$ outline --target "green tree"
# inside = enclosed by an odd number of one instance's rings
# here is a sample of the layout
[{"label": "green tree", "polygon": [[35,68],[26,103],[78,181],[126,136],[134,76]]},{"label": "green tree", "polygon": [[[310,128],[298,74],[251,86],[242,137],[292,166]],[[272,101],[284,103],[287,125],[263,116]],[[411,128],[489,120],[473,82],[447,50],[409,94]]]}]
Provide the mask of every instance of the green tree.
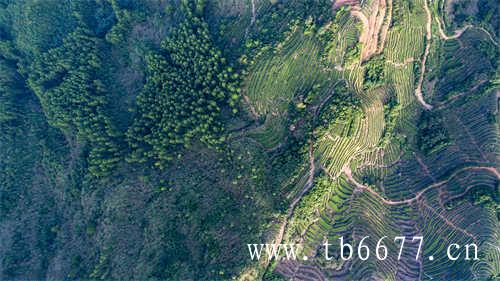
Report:
[{"label": "green tree", "polygon": [[188,9],[187,17],[161,44],[161,52],[149,54],[146,58],[148,70],[147,82],[137,99],[138,113],[132,126],[127,133],[132,153],[130,157],[130,161],[143,162],[153,160],[155,166],[164,167],[165,163],[174,158],[179,148],[187,147],[196,139],[212,147],[218,147],[225,138],[220,138],[225,128],[221,119],[223,108],[228,105],[234,108],[239,97],[238,76],[228,64],[213,42],[209,33],[207,24]]}]

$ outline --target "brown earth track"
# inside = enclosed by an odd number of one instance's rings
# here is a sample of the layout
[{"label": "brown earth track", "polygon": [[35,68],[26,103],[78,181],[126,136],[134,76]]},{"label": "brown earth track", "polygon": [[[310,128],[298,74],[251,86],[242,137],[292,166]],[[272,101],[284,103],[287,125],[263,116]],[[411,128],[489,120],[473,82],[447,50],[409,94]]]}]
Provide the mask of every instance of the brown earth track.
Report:
[{"label": "brown earth track", "polygon": [[345,165],[342,170],[347,177],[349,181],[355,185],[358,190],[363,191],[367,191],[376,197],[385,204],[390,205],[397,205],[410,204],[415,202],[431,189],[438,188],[448,183],[452,179],[460,173],[467,170],[486,170],[496,175],[497,178],[500,179],[500,174],[496,168],[492,167],[480,166],[466,167],[458,170],[453,173],[445,180],[440,181],[432,184],[420,191],[416,193],[414,197],[403,200],[397,201],[389,200],[385,198],[377,192],[372,189],[368,186],[362,184],[358,182],[353,178],[351,168],[347,165]]},{"label": "brown earth track", "polygon": [[360,58],[360,62],[367,60],[374,55],[381,54],[384,48],[386,39],[391,21],[392,17],[392,0],[376,0],[372,2],[370,9],[372,11],[368,17],[363,13],[359,5],[352,6],[351,13],[352,16],[360,20],[363,26],[362,32],[359,38],[359,42],[362,44],[362,48]]},{"label": "brown earth track", "polygon": [[468,29],[476,28],[486,33],[491,42],[498,47],[499,45],[495,38],[493,37],[489,31],[482,27],[479,27],[469,24],[465,26],[454,31],[454,34],[450,36],[446,35],[446,34],[443,29],[442,24],[440,19],[436,16],[436,20],[440,37],[444,40],[450,40],[457,39],[462,36],[463,33]]},{"label": "brown earth track", "polygon": [[426,64],[427,58],[430,52],[432,32],[431,26],[432,22],[432,16],[427,4],[427,0],[424,0],[424,9],[426,13],[427,17],[426,30],[426,45],[423,57],[421,63],[421,71],[418,83],[415,92],[417,99],[426,110],[430,110],[434,107],[424,101],[422,90],[422,86],[426,69]]}]

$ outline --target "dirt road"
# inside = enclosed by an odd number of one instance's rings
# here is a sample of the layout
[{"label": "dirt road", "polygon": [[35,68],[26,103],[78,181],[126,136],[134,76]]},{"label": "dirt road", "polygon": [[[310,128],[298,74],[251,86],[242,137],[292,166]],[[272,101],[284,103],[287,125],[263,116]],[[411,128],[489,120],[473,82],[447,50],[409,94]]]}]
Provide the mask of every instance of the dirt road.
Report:
[{"label": "dirt road", "polygon": [[424,9],[427,15],[426,32],[426,45],[423,57],[421,63],[421,71],[420,76],[415,92],[417,99],[426,110],[430,110],[433,108],[430,104],[426,103],[423,97],[422,88],[423,81],[426,68],[426,64],[427,58],[430,52],[430,44],[432,33],[431,29],[432,19],[431,13],[429,9],[427,4],[427,0],[424,0]]}]

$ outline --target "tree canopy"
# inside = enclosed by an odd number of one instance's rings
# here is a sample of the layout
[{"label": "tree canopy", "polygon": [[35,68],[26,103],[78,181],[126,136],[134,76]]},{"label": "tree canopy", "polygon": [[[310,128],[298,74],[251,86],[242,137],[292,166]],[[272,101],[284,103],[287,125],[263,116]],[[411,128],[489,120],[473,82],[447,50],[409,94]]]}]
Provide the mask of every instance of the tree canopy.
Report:
[{"label": "tree canopy", "polygon": [[134,123],[127,133],[129,142],[132,149],[131,161],[145,162],[152,159],[155,166],[163,167],[167,161],[172,160],[175,152],[180,147],[187,147],[196,139],[212,147],[216,147],[224,141],[224,126],[221,120],[224,107],[231,106],[236,111],[235,105],[239,97],[238,76],[228,64],[210,37],[207,24],[196,15],[189,12],[189,16],[161,43],[161,52],[149,54],[146,58],[148,75],[146,84],[137,99],[138,111]]}]

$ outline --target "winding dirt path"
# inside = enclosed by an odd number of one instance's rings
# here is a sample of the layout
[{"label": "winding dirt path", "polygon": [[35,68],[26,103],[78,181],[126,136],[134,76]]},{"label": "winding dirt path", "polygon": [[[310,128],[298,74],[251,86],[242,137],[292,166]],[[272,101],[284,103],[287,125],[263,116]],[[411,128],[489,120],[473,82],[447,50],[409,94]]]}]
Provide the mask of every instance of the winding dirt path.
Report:
[{"label": "winding dirt path", "polygon": [[485,79],[482,79],[474,86],[469,90],[465,92],[461,92],[457,94],[454,95],[446,100],[443,101],[437,104],[436,103],[436,108],[441,109],[446,107],[450,104],[462,97],[476,90],[481,86],[487,82],[489,81]]},{"label": "winding dirt path", "polygon": [[361,22],[363,26],[362,31],[361,35],[360,33],[359,41],[363,43],[367,41],[368,37],[369,23],[368,18],[363,14],[359,8],[358,6],[355,10],[355,8],[352,8],[351,13],[351,15],[359,19]]},{"label": "winding dirt path", "polygon": [[259,116],[256,111],[254,107],[252,105],[250,101],[250,100],[246,94],[242,93],[242,98],[243,96],[244,101],[247,105],[253,118],[256,120],[260,117]]},{"label": "winding dirt path", "polygon": [[[430,43],[432,36],[432,15],[427,3],[427,0],[424,0],[424,6],[423,6],[427,16],[426,31],[426,45],[423,57],[421,63],[421,70],[419,80],[415,92],[417,99],[426,110],[430,110],[434,107],[426,102],[425,102],[422,91],[422,86],[426,69],[426,64],[427,58],[430,52]],[[485,29],[481,27],[475,27],[471,25],[467,25],[455,31],[453,36],[447,36],[444,31],[442,27],[441,22],[437,16],[436,20],[439,32],[441,38],[445,40],[450,40],[459,38],[467,29],[472,28],[476,28],[481,30],[486,33],[491,41],[497,46],[499,45],[490,33]]]},{"label": "winding dirt path", "polygon": [[245,30],[245,37],[247,40],[249,32],[250,29],[254,24],[256,20],[256,15],[255,0],[251,0],[251,7],[252,15],[250,23]]},{"label": "winding dirt path", "polygon": [[380,39],[380,43],[379,48],[377,52],[378,54],[382,53],[385,46],[385,44],[387,36],[392,20],[393,0],[387,0],[387,16],[388,17],[384,18],[384,22],[381,29]]},{"label": "winding dirt path", "polygon": [[353,5],[351,11],[351,15],[359,20],[363,26],[359,39],[359,41],[362,45],[360,57],[361,62],[368,59],[375,54],[379,54],[383,51],[392,16],[392,0],[374,0],[371,4],[371,11],[369,16],[366,16],[362,11],[359,5]]},{"label": "winding dirt path", "polygon": [[403,67],[410,63],[412,63],[416,60],[412,57],[410,57],[401,62],[395,62],[391,60],[386,60],[386,62],[396,67]]},{"label": "winding dirt path", "polygon": [[423,160],[419,157],[417,153],[413,152],[413,155],[417,161],[419,165],[424,172],[426,176],[430,178],[433,182],[436,182],[436,180],[434,176],[433,176],[429,170],[428,166],[425,164]]},{"label": "winding dirt path", "polygon": [[499,47],[499,44],[491,34],[489,31],[482,27],[474,27],[473,25],[473,27],[481,30],[487,34],[490,39],[492,43],[498,47]]},{"label": "winding dirt path", "polygon": [[454,172],[445,180],[440,181],[432,184],[417,193],[414,197],[403,200],[397,201],[389,200],[385,198],[377,192],[372,189],[368,186],[362,184],[358,182],[353,178],[351,168],[347,165],[345,165],[342,170],[346,175],[349,181],[355,185],[357,189],[361,190],[365,190],[372,194],[385,204],[390,205],[398,205],[409,204],[413,203],[418,200],[427,192],[432,189],[440,187],[446,184],[456,176],[460,173],[467,170],[486,170],[496,175],[500,180],[500,174],[496,168],[492,167],[475,166],[473,167],[466,167],[459,169]]},{"label": "winding dirt path", "polygon": [[[312,141],[309,146],[308,154],[309,160],[309,175],[306,183],[301,191],[295,198],[290,205],[286,216],[280,227],[279,231],[274,240],[274,244],[281,244],[287,226],[289,221],[293,215],[295,210],[296,206],[307,192],[313,187],[314,181],[314,177],[316,172],[316,168],[314,154],[314,144]],[[335,93],[333,90],[332,93],[323,100],[315,110],[313,119],[313,123],[316,123],[322,108]],[[265,269],[264,272],[266,272],[269,265],[269,261],[266,261]],[[332,87],[334,88],[339,82],[338,82]]]},{"label": "winding dirt path", "polygon": [[415,92],[417,99],[426,110],[431,110],[432,108],[431,104],[426,103],[423,97],[422,88],[423,81],[426,68],[426,64],[427,58],[430,52],[430,44],[432,33],[431,29],[432,19],[431,13],[429,9],[427,4],[427,0],[424,0],[424,9],[426,13],[427,17],[426,30],[426,45],[423,57],[421,63],[421,70],[419,80]]},{"label": "winding dirt path", "polygon": [[438,29],[440,36],[443,40],[450,40],[459,38],[467,29],[474,28],[478,29],[486,33],[491,42],[498,47],[500,45],[499,44],[491,34],[489,31],[482,27],[479,27],[469,24],[459,29],[455,30],[453,35],[450,36],[446,35],[442,26],[441,20],[436,16],[435,18],[437,23]]},{"label": "winding dirt path", "polygon": [[470,238],[474,241],[474,243],[478,244],[476,236],[464,229],[458,226],[440,213],[430,206],[424,201],[420,201],[420,205],[426,208],[431,211],[434,215],[438,216],[444,223],[453,229],[457,231],[462,233]]},{"label": "winding dirt path", "polygon": [[455,29],[454,35],[450,36],[447,36],[444,31],[442,27],[440,19],[436,16],[435,18],[437,23],[438,29],[440,35],[443,40],[450,40],[459,38],[463,33],[465,30],[472,27],[472,25],[467,25],[460,29],[456,30]]},{"label": "winding dirt path", "polygon": [[458,113],[455,112],[451,113],[455,118],[455,119],[460,125],[472,144],[473,144],[477,151],[481,156],[482,159],[486,161],[488,160],[487,156],[483,151],[481,147],[476,140],[476,139],[473,133],[471,133],[469,128],[467,128],[467,127],[462,120],[457,114]]},{"label": "winding dirt path", "polygon": [[[280,227],[279,231],[274,240],[273,244],[281,244],[288,222],[293,215],[296,206],[300,201],[305,194],[310,190],[314,183],[315,167],[313,144],[312,141],[309,147],[309,176],[307,182],[301,191],[295,198],[290,205],[286,216]],[[267,260],[265,266],[265,273],[271,261]]]},{"label": "winding dirt path", "polygon": [[255,23],[256,19],[256,15],[255,0],[251,0],[252,12],[252,16],[250,25],[253,25]]}]

